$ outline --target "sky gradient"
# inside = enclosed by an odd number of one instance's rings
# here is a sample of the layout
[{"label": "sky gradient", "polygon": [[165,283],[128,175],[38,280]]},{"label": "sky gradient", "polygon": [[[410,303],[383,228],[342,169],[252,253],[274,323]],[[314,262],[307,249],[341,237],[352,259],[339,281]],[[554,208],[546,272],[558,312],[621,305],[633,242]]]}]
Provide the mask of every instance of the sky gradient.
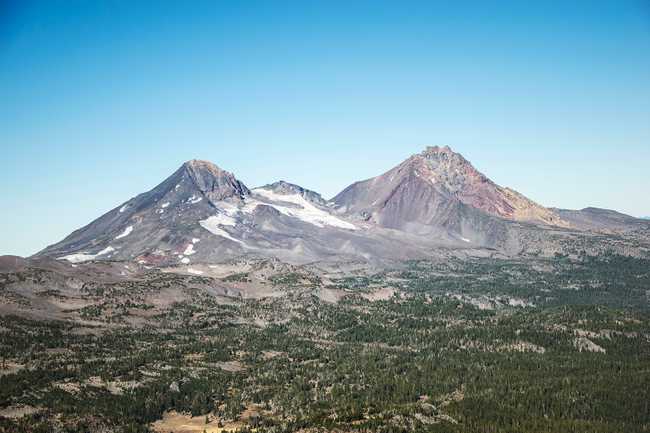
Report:
[{"label": "sky gradient", "polygon": [[0,1],[0,106],[2,211],[0,215],[0,254],[31,255],[132,197],[157,185],[187,159],[207,159],[232,172],[250,188],[283,179],[331,197],[354,181],[378,175],[429,145],[450,145],[495,182],[513,188],[544,205],[568,208],[592,206],[614,209],[637,216],[650,215],[650,1],[465,2],[299,1],[191,1]]}]

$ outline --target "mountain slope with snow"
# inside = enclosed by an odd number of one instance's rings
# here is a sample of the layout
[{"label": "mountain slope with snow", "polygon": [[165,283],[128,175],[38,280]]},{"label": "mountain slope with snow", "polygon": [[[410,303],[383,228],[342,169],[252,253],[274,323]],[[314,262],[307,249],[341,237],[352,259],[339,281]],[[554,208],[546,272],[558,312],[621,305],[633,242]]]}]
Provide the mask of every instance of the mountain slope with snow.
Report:
[{"label": "mountain slope with snow", "polygon": [[[331,212],[320,195],[293,184],[281,182],[250,190],[230,173],[209,162],[193,160],[184,164],[172,175],[152,190],[131,199],[55,244],[40,252],[35,256],[47,256],[76,263],[95,260],[130,260],[146,265],[189,265],[195,262],[217,262],[235,256],[245,255],[266,257],[271,256],[294,262],[308,262],[338,255],[369,258],[392,256],[391,243],[399,240],[386,240],[383,235],[360,231],[355,224]],[[405,258],[419,249],[405,244],[401,249]]]},{"label": "mountain slope with snow", "polygon": [[149,266],[166,265],[188,266],[198,262],[217,262],[239,256],[272,257],[296,263],[324,260],[400,260],[437,254],[441,249],[462,250],[485,248],[511,254],[527,251],[559,251],[561,242],[554,238],[570,236],[580,230],[621,230],[647,227],[647,222],[610,211],[589,208],[579,212],[545,208],[513,190],[499,186],[475,169],[467,160],[447,147],[430,147],[380,176],[353,184],[328,202],[317,193],[284,181],[250,189],[232,174],[207,161],[193,160],[187,162],[156,187],[127,201],[53,245],[36,254],[76,263],[99,260],[127,260]]}]

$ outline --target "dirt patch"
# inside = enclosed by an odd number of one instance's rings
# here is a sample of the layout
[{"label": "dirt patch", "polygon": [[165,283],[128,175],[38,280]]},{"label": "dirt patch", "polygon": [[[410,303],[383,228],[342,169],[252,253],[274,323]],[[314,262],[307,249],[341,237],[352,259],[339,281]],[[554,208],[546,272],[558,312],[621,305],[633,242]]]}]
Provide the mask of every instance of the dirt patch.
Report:
[{"label": "dirt patch", "polygon": [[20,364],[12,362],[5,362],[4,365],[0,364],[0,376],[2,376],[16,373],[17,372],[26,367],[22,364]]},{"label": "dirt patch", "polygon": [[387,300],[391,299],[396,292],[394,288],[388,287],[384,287],[374,291],[370,293],[362,293],[361,296],[366,299],[370,301],[378,301]]},{"label": "dirt patch", "polygon": [[0,417],[10,418],[13,419],[17,419],[23,417],[23,416],[32,414],[40,411],[42,409],[27,405],[13,405],[6,408],[0,409]]},{"label": "dirt patch", "polygon": [[213,364],[219,368],[220,368],[225,371],[232,372],[240,372],[244,370],[246,368],[241,362],[237,361],[227,361],[223,362],[217,362]]},{"label": "dirt patch", "polygon": [[462,385],[460,388],[453,391],[452,393],[445,395],[441,398],[439,400],[440,407],[445,407],[455,402],[459,402],[463,400],[465,396],[465,389]]},{"label": "dirt patch", "polygon": [[172,411],[164,413],[162,419],[150,424],[151,429],[159,433],[191,433],[200,432],[213,433],[232,432],[243,427],[243,423],[239,422],[224,423],[221,427],[219,424],[219,420],[212,416],[207,417],[208,423],[206,423],[206,415],[194,417],[188,414],[183,414]]},{"label": "dirt patch", "polygon": [[502,351],[511,352],[531,352],[543,354],[547,350],[543,347],[526,341],[518,341],[516,342],[502,345],[497,347],[497,351],[502,352]]},{"label": "dirt patch", "polygon": [[73,382],[55,382],[51,385],[69,393],[74,394],[79,393],[81,388],[79,383]]},{"label": "dirt patch", "polygon": [[574,340],[574,347],[580,352],[586,351],[591,352],[597,352],[604,353],[607,351],[603,348],[592,341],[585,337],[579,337]]},{"label": "dirt patch", "polygon": [[105,389],[111,393],[115,395],[119,395],[123,394],[125,390],[130,390],[141,385],[136,381],[105,381],[97,376],[93,376],[88,379],[84,384]]},{"label": "dirt patch", "polygon": [[345,291],[337,289],[321,288],[318,292],[318,297],[322,300],[326,302],[333,303],[338,303],[340,299],[346,295]]},{"label": "dirt patch", "polygon": [[282,355],[286,355],[286,352],[274,351],[262,351],[262,355],[264,360],[269,360]]}]

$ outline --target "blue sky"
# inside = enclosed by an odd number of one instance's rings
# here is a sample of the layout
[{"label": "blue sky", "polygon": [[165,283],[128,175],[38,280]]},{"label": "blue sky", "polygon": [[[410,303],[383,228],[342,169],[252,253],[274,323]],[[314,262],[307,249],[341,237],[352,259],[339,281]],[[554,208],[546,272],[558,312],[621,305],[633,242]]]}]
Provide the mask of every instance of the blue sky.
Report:
[{"label": "blue sky", "polygon": [[544,205],[571,208],[591,206],[611,208],[635,215],[650,215],[650,5],[647,1],[468,2],[402,1],[204,1],[0,1],[0,106],[2,211],[0,215],[0,254],[30,255],[130,198],[156,185],[188,158],[208,159],[233,172],[250,187],[284,178],[330,197],[352,182],[379,174],[428,145],[450,145],[496,182],[514,188]]}]

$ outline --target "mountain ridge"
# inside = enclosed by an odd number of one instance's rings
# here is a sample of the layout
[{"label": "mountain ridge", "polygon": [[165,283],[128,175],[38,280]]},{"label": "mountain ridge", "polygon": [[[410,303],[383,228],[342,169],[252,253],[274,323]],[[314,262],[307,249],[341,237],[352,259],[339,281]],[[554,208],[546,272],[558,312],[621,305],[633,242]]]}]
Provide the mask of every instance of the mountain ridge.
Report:
[{"label": "mountain ridge", "polygon": [[184,162],[177,170],[155,187],[130,199],[58,242],[37,253],[34,257],[47,256],[76,263],[95,260],[130,260],[149,265],[209,262],[242,255],[269,256],[296,262],[315,261],[338,256],[360,257],[366,260],[402,259],[431,254],[438,248],[488,248],[514,253],[534,247],[535,239],[544,239],[546,232],[560,230],[628,230],[642,226],[638,219],[624,215],[592,210],[572,211],[543,207],[514,190],[496,184],[448,146],[434,146],[410,157],[388,171],[373,178],[353,183],[330,200],[324,200],[319,193],[282,180],[250,189],[232,173],[208,161],[195,159]]}]

